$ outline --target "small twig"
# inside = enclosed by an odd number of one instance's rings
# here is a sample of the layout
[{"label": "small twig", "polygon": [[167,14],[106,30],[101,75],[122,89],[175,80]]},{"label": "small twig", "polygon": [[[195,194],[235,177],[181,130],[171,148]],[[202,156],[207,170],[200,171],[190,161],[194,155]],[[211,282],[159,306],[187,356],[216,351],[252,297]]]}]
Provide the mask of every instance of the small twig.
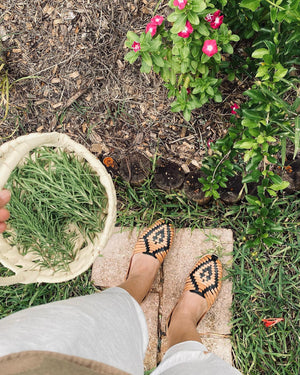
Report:
[{"label": "small twig", "polygon": [[76,53],[70,56],[65,60],[61,61],[63,62],[56,63],[38,72],[34,73],[34,75],[39,75],[39,74],[44,72],[50,70],[56,66],[59,65],[63,64],[69,61],[70,60],[80,52],[77,51]]}]

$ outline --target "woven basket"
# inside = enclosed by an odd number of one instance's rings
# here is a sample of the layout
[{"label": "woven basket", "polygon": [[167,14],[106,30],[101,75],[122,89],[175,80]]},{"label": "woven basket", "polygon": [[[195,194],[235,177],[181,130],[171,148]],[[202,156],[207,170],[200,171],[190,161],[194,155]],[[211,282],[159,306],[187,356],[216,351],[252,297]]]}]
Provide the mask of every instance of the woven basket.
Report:
[{"label": "woven basket", "polygon": [[[32,261],[37,257],[30,252],[24,256],[21,255],[15,246],[11,246],[0,233],[0,263],[14,272],[15,275],[8,277],[0,277],[0,285],[9,285],[19,283],[27,284],[37,282],[46,282],[50,283],[63,282],[74,278],[89,268],[106,244],[113,231],[116,215],[116,195],[112,179],[100,161],[83,146],[73,141],[66,135],[54,132],[41,134],[35,133],[20,137],[14,140],[4,143],[0,148],[0,190],[2,190],[14,168],[28,156],[30,151],[41,146],[50,146],[59,147],[65,151],[73,152],[78,156],[84,158],[99,177],[101,183],[105,188],[108,199],[107,216],[103,230],[95,236],[92,244],[88,239],[88,244],[77,253],[76,259],[69,264],[70,271],[55,271],[43,268]],[[79,242],[76,246],[80,246],[84,241]]]}]

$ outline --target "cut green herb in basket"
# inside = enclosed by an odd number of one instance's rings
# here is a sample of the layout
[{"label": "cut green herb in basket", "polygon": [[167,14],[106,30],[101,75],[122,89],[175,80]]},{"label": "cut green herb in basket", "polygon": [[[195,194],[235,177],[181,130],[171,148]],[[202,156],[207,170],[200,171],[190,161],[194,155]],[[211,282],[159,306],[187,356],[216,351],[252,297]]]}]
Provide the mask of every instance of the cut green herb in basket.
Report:
[{"label": "cut green herb in basket", "polygon": [[50,147],[43,147],[33,151],[23,164],[17,167],[12,173],[5,187],[10,190],[12,194],[8,208],[12,214],[9,220],[9,228],[5,235],[10,244],[16,246],[22,256],[31,253],[36,255],[34,262],[43,267],[55,270],[68,270],[68,265],[75,259],[77,252],[86,245],[88,239],[92,241],[96,234],[102,231],[106,219],[108,199],[98,176],[93,171],[85,160],[79,160],[74,154]]}]

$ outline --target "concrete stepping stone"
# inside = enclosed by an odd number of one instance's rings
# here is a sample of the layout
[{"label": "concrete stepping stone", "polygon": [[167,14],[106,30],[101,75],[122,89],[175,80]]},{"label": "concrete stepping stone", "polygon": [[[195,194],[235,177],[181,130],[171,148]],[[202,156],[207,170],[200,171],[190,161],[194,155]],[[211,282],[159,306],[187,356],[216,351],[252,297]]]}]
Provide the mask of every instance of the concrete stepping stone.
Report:
[{"label": "concrete stepping stone", "polygon": [[[145,359],[145,371],[155,368],[162,358],[167,348],[167,340],[165,334],[166,320],[183,290],[185,280],[198,258],[208,253],[214,253],[218,255],[223,265],[223,271],[226,276],[226,268],[230,267],[232,259],[233,241],[232,231],[225,229],[208,229],[202,230],[196,229],[192,231],[188,228],[176,230],[173,246],[165,260],[150,292],[142,305],[147,321],[149,333],[149,344]],[[92,274],[92,279],[96,285],[102,288],[115,286],[124,281],[133,249],[139,233],[136,228],[131,231],[127,228],[116,228],[101,256],[97,258],[93,265]],[[231,291],[231,282],[227,280],[223,282],[221,292],[216,302],[200,323],[198,329],[207,348],[228,362],[232,362],[231,354],[230,329],[230,310],[232,298]]]}]

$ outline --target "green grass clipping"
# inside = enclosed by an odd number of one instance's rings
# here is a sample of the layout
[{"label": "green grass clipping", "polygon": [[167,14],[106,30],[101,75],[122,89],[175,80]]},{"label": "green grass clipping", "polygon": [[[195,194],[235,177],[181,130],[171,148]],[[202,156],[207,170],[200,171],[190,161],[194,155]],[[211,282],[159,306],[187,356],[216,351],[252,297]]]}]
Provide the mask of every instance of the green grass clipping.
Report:
[{"label": "green grass clipping", "polygon": [[[10,244],[17,247],[22,256],[32,252],[35,256],[33,261],[44,268],[51,269],[55,271],[69,270],[69,265],[76,257],[78,251],[87,243],[87,239],[93,240],[96,234],[103,230],[107,213],[108,198],[98,176],[91,168],[86,160],[77,158],[73,153],[66,152],[59,148],[44,147],[33,150],[22,166],[18,166],[12,173],[5,187],[11,191],[11,200],[7,207],[11,214],[8,229],[5,233],[5,237]],[[78,250],[75,244],[79,237],[85,239]]]}]

